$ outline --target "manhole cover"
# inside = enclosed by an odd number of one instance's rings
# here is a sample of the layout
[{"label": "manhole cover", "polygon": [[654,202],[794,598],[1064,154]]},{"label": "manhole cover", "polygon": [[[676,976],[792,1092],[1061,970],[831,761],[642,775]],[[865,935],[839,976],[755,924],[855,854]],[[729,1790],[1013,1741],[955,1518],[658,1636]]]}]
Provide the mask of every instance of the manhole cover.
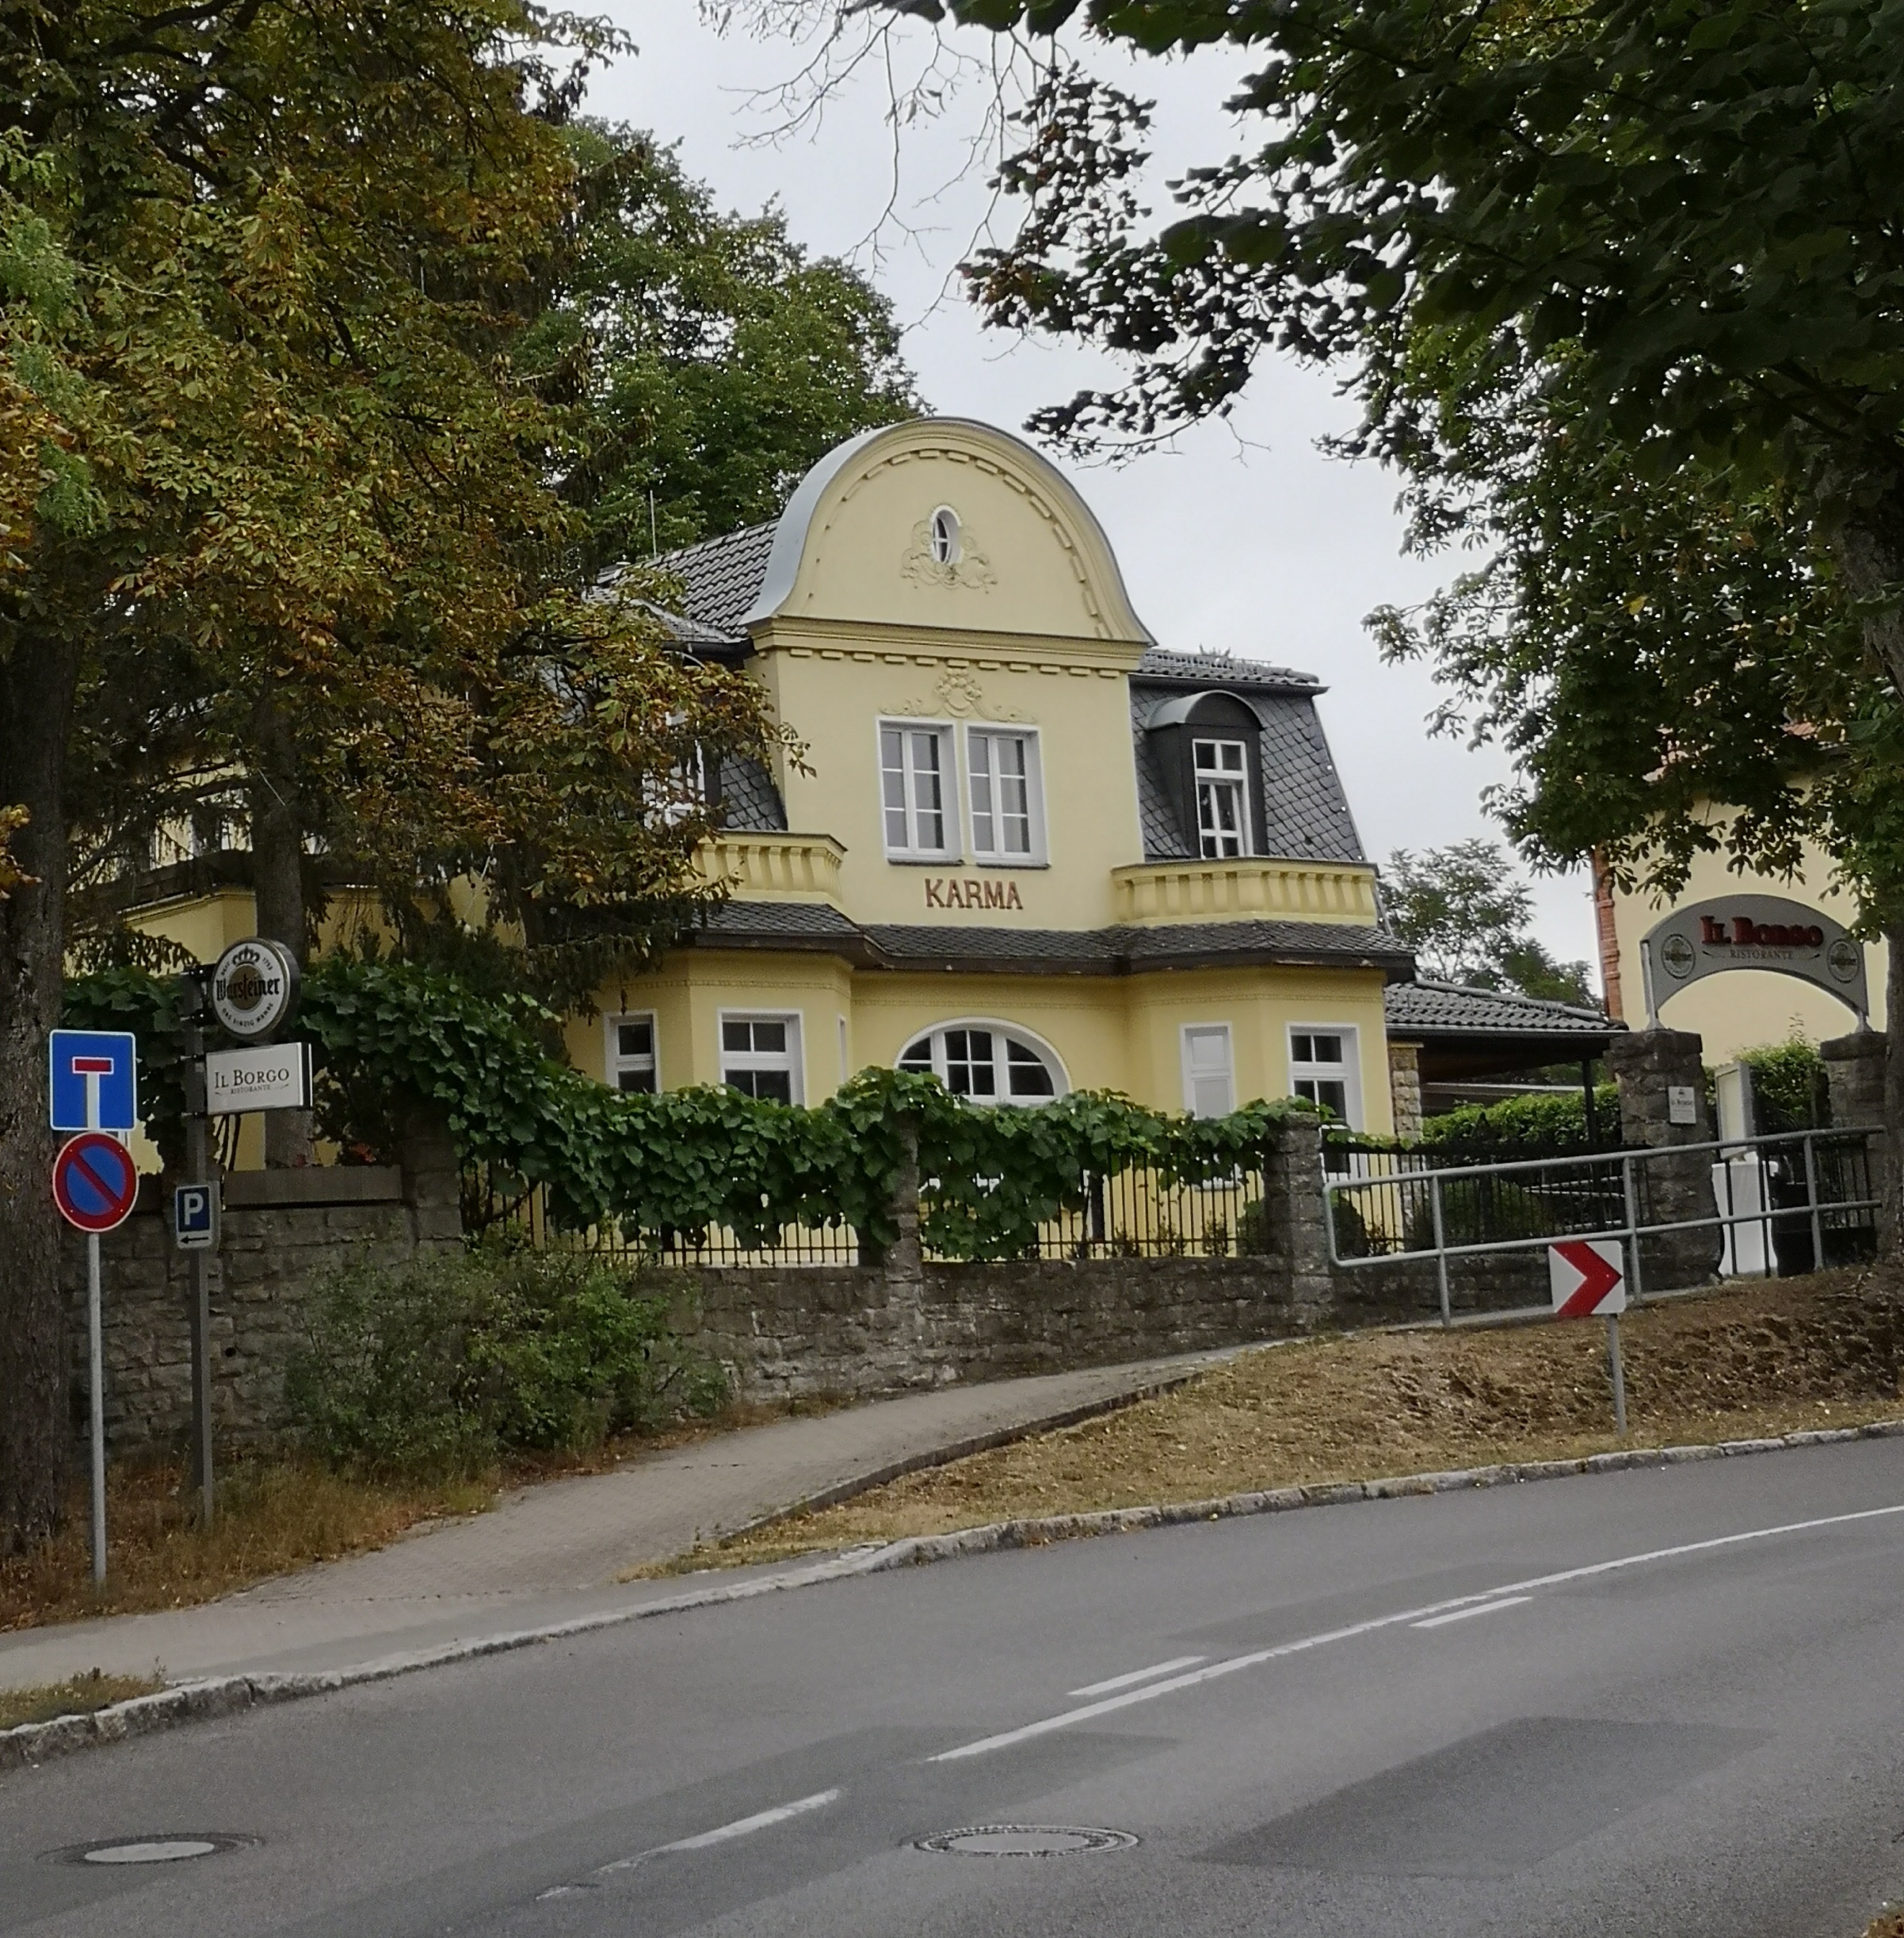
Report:
[{"label": "manhole cover", "polygon": [[49,1853],[55,1860],[93,1865],[163,1864],[200,1858],[256,1845],[258,1839],[234,1833],[181,1833],[93,1842]]},{"label": "manhole cover", "polygon": [[1139,1841],[1133,1833],[1102,1828],[1013,1825],[990,1825],[966,1827],[916,1840],[914,1848],[925,1851],[1000,1857],[1049,1857],[1091,1853],[1130,1848]]}]

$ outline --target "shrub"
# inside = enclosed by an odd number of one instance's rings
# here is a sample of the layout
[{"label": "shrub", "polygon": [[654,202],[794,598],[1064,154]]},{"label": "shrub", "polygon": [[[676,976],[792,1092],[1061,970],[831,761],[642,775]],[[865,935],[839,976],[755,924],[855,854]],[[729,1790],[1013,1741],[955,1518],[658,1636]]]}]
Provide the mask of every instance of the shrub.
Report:
[{"label": "shrub", "polygon": [[1750,1068],[1757,1130],[1763,1134],[1812,1127],[1828,1120],[1828,1080],[1825,1064],[1817,1049],[1806,1040],[1795,1036],[1783,1044],[1761,1046],[1741,1051],[1738,1060]]},{"label": "shrub", "polygon": [[399,1269],[361,1265],[335,1272],[315,1287],[305,1312],[305,1336],[287,1370],[286,1404],[294,1428],[311,1451],[330,1464],[369,1471],[438,1474],[475,1473],[511,1449],[586,1449],[614,1432],[651,1429],[677,1416],[714,1411],[727,1396],[719,1367],[692,1349],[671,1326],[667,1298],[643,1290],[639,1274],[585,1252],[521,1249],[421,1259]]},{"label": "shrub", "polygon": [[[1447,1245],[1461,1246],[1548,1235],[1557,1229],[1551,1207],[1537,1192],[1505,1179],[1483,1176],[1443,1180],[1441,1188],[1443,1234]],[[1433,1211],[1429,1188],[1423,1185],[1408,1211],[1404,1234],[1405,1250],[1433,1250],[1435,1242]]]}]

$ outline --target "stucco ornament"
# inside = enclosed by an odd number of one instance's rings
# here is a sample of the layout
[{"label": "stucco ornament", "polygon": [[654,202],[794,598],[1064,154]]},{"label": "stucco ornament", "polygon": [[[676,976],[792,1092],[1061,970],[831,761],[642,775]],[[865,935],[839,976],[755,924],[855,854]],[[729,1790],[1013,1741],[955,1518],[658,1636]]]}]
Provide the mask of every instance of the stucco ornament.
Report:
[{"label": "stucco ornament", "polygon": [[916,583],[987,591],[996,583],[996,576],[986,555],[978,546],[968,526],[960,526],[956,556],[948,559],[935,556],[933,522],[928,518],[913,527],[912,542],[902,562],[902,576]]},{"label": "stucco ornament", "polygon": [[948,667],[937,681],[930,699],[901,700],[882,708],[883,714],[894,717],[942,718],[1016,723],[1028,718],[1015,708],[988,707],[979,677],[968,667],[956,665]]}]

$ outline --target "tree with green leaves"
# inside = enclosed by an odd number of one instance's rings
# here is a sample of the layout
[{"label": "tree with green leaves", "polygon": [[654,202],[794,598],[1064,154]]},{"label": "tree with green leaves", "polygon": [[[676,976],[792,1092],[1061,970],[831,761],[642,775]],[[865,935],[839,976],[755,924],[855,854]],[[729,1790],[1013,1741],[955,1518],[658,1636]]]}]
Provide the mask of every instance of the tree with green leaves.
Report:
[{"label": "tree with green leaves", "polygon": [[757,690],[669,651],[635,583],[605,600],[583,582],[575,515],[551,486],[575,447],[570,421],[515,370],[511,352],[548,298],[577,206],[575,167],[561,128],[598,36],[514,0],[465,6],[216,0],[194,7],[21,0],[0,25],[0,789],[12,856],[0,908],[0,1548],[36,1539],[61,1513],[67,1415],[59,1227],[46,1188],[45,1053],[74,929],[68,889],[107,887],[151,837],[227,811],[250,824],[263,930],[303,947],[313,840],[397,925],[509,938],[562,956],[651,947],[670,908],[709,893],[690,865],[708,817],[691,778],[704,746],[763,753],[771,733]]},{"label": "tree with green leaves", "polygon": [[685,174],[676,155],[635,130],[584,122],[570,134],[581,177],[581,210],[553,301],[525,337],[517,362],[561,386],[579,406],[578,451],[562,488],[586,517],[592,563],[610,567],[775,517],[799,477],[831,448],[859,432],[915,415],[921,407],[887,299],[845,262],[808,256],[774,208],[753,217],[722,214],[707,189]]},{"label": "tree with green leaves", "polygon": [[1434,979],[1490,990],[1512,990],[1538,999],[1591,1005],[1586,963],[1556,961],[1531,929],[1532,893],[1498,843],[1475,837],[1418,854],[1400,849],[1391,855],[1383,879],[1384,911],[1391,929],[1416,952],[1421,971]]},{"label": "tree with green leaves", "polygon": [[[1904,671],[1904,126],[1897,109],[1904,15],[1875,0],[1595,0],[1585,7],[1448,6],[1438,0],[1242,0],[1212,9],[1178,0],[956,0],[956,18],[998,30],[1062,27],[1155,55],[1221,45],[1254,63],[1230,105],[1253,138],[1185,172],[1170,216],[1154,221],[1135,187],[1148,138],[1146,105],[1075,66],[1055,67],[1036,91],[1002,181],[1029,204],[1019,235],[972,264],[974,292],[994,322],[1084,334],[1135,361],[1125,389],[1083,394],[1038,420],[1057,437],[1147,439],[1228,406],[1263,355],[1285,352],[1341,368],[1366,417],[1353,448],[1439,468],[1438,441],[1506,429],[1495,458],[1537,467],[1538,479],[1491,474],[1513,495],[1525,483],[1563,524],[1567,481],[1599,476],[1580,513],[1601,565],[1623,526],[1658,575],[1631,590],[1634,616],[1697,610],[1693,649],[1656,696],[1616,644],[1578,633],[1564,662],[1526,634],[1523,701],[1546,711],[1549,680],[1585,704],[1575,722],[1552,709],[1581,798],[1574,828],[1591,815],[1609,759],[1628,800],[1659,772],[1650,830],[1666,853],[1712,835],[1742,865],[1775,865],[1806,827],[1819,832],[1892,946],[1891,1013],[1904,1016],[1904,828],[1894,703]],[[1750,641],[1830,607],[1816,653],[1764,657]],[[1710,784],[1756,758],[1778,780],[1740,799]],[[1894,1033],[1890,1120],[1904,1127],[1904,1028]],[[1789,577],[1747,555],[1770,525]],[[1666,567],[1674,527],[1696,543],[1685,573]],[[1628,855],[1644,872],[1650,841],[1635,838]],[[1681,734],[1712,757],[1685,759]],[[1559,566],[1544,589],[1565,600]]]}]

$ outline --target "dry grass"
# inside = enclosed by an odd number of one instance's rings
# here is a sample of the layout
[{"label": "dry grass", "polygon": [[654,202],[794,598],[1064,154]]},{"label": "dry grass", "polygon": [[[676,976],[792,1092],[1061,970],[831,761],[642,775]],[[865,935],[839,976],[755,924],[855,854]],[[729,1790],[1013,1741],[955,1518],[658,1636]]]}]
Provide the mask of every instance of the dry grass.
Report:
[{"label": "dry grass", "polygon": [[521,1455],[500,1471],[474,1480],[438,1482],[365,1480],[333,1473],[310,1461],[250,1461],[220,1472],[216,1520],[208,1532],[200,1528],[186,1470],[177,1462],[115,1465],[108,1475],[108,1577],[102,1590],[91,1582],[88,1506],[82,1484],[74,1490],[61,1533],[25,1557],[0,1559],[0,1631],[90,1618],[193,1606],[306,1566],[380,1547],[427,1522],[485,1511],[503,1490],[577,1474],[599,1472],[744,1427],[800,1413],[823,1413],[843,1402],[822,1398],[779,1406],[735,1403],[707,1420],[686,1421],[653,1435],[621,1439],[585,1452]]},{"label": "dry grass", "polygon": [[1904,1912],[1887,1911],[1872,1921],[1864,1935],[1864,1938],[1904,1938]]},{"label": "dry grass", "polygon": [[[853,1500],[681,1558],[673,1569],[740,1565],[1009,1520],[1524,1459],[1575,1457],[1614,1448],[1604,1326],[1591,1323],[1341,1337],[1251,1352],[1172,1394],[1066,1429],[904,1478]],[[1745,1438],[1868,1422],[1903,1414],[1891,1362],[1872,1348],[1871,1314],[1859,1296],[1862,1275],[1846,1272],[1685,1299],[1630,1314],[1622,1323],[1631,1447]]]},{"label": "dry grass", "polygon": [[493,1499],[493,1484],[452,1483],[437,1486],[374,1484],[338,1476],[311,1463],[251,1463],[221,1474],[217,1515],[210,1530],[200,1527],[184,1468],[171,1463],[114,1467],[108,1477],[108,1573],[104,1588],[96,1589],[91,1579],[87,1507],[83,1491],[75,1492],[62,1532],[25,1556],[0,1561],[0,1630],[195,1604],[297,1567],[383,1545],[425,1519],[479,1510]]},{"label": "dry grass", "polygon": [[57,1684],[13,1689],[0,1689],[0,1730],[52,1720],[64,1715],[89,1713],[116,1703],[155,1692],[165,1685],[158,1678],[105,1675],[96,1668],[80,1676]]}]

